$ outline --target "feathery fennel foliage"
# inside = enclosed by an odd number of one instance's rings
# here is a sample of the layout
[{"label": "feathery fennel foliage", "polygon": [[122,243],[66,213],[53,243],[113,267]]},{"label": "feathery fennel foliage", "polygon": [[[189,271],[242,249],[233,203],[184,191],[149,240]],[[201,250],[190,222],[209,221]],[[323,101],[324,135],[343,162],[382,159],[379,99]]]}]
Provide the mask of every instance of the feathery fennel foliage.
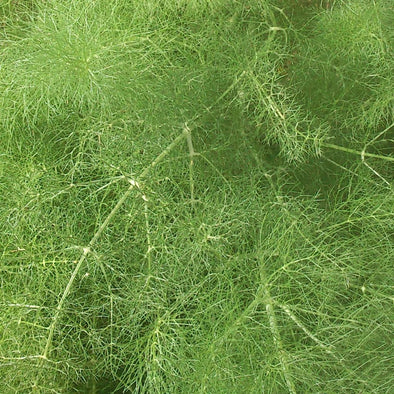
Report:
[{"label": "feathery fennel foliage", "polygon": [[6,1],[1,5],[0,124],[0,248],[0,377],[3,393],[354,393],[390,393],[392,389],[392,271],[394,231],[392,81],[392,36],[388,21],[389,1],[286,2],[282,1],[238,2],[227,0],[35,1]]}]

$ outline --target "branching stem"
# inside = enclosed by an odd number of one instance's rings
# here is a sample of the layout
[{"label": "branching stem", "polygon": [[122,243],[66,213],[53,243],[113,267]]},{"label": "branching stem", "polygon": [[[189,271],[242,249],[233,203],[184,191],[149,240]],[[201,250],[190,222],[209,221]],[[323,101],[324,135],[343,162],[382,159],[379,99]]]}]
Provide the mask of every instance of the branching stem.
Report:
[{"label": "branching stem", "polygon": [[150,165],[144,169],[138,178],[138,181],[133,180],[129,180],[130,185],[129,187],[119,200],[95,233],[89,242],[87,247],[83,247],[83,251],[73,272],[72,273],[60,300],[56,308],[56,311],[51,324],[49,327],[49,332],[44,351],[41,357],[41,360],[46,360],[49,356],[52,344],[54,333],[66,300],[70,292],[76,277],[88,255],[97,241],[105,230],[112,219],[130,195],[135,187],[139,187],[139,182],[147,176],[149,172],[167,156],[175,146],[176,146],[188,135],[184,132],[174,139],[174,141],[164,149]]},{"label": "branching stem", "polygon": [[376,158],[388,161],[393,161],[394,163],[394,157],[387,156],[376,154],[366,152],[363,150],[362,152],[349,148],[333,144],[322,142],[321,141],[321,145],[325,147],[330,148],[348,153],[357,155],[362,157],[362,159],[365,157],[369,157]]},{"label": "branching stem", "polygon": [[295,386],[291,375],[289,366],[289,362],[286,351],[284,349],[281,338],[277,322],[277,320],[274,308],[274,301],[271,296],[269,288],[269,284],[263,267],[261,267],[260,274],[263,285],[264,284],[261,288],[263,292],[263,300],[268,317],[271,333],[278,353],[279,359],[282,369],[283,374],[288,390],[290,394],[296,394]]}]

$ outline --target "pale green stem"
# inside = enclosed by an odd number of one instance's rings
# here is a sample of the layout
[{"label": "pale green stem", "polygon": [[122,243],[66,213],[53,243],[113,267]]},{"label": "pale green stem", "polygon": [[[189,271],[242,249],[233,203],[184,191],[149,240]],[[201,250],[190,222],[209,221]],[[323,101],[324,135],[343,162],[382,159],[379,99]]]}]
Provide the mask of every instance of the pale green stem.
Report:
[{"label": "pale green stem", "polygon": [[146,234],[148,249],[147,247],[146,257],[148,266],[147,268],[148,282],[152,274],[151,270],[152,262],[152,256],[151,251],[152,253],[153,248],[151,240],[150,229],[149,219],[148,200],[145,195],[143,195],[144,203],[144,212],[145,220]]},{"label": "pale green stem", "polygon": [[275,312],[274,307],[274,301],[271,296],[269,289],[269,286],[266,280],[266,276],[263,268],[261,268],[261,277],[265,284],[263,288],[264,290],[263,297],[263,301],[265,304],[266,310],[268,317],[271,333],[279,356],[279,360],[281,365],[283,374],[288,390],[290,394],[296,394],[296,391],[293,380],[290,373],[289,362],[286,351],[284,349],[281,338],[278,326]]},{"label": "pale green stem", "polygon": [[[261,303],[265,304],[265,308],[267,313],[271,333],[277,350],[279,361],[281,365],[283,376],[290,394],[297,394],[295,387],[290,371],[288,358],[283,346],[278,326],[274,308],[274,301],[270,293],[268,280],[263,267],[263,265],[260,270],[260,275],[261,283],[257,290],[255,297],[253,300],[237,319],[232,323],[218,340],[213,341],[209,349],[210,356],[213,362],[214,349],[219,346],[231,335],[236,331],[243,321],[253,314]],[[200,391],[201,392],[205,392],[205,383]]]},{"label": "pale green stem", "polygon": [[330,348],[330,346],[328,346],[321,341],[301,323],[298,319],[290,310],[286,305],[284,305],[276,303],[277,307],[278,306],[285,311],[288,316],[295,322],[297,326],[303,330],[307,336],[313,340],[316,344],[336,359],[338,358],[336,356]]},{"label": "pale green stem", "polygon": [[56,308],[56,311],[51,324],[49,327],[49,332],[44,351],[42,356],[42,360],[48,359],[56,326],[59,320],[61,312],[77,275],[88,254],[91,252],[92,248],[117,212],[129,196],[135,187],[139,187],[138,182],[146,177],[151,169],[152,169],[166,157],[177,144],[188,135],[183,131],[166,149],[165,148],[149,166],[145,168],[136,181],[131,179],[129,180],[130,186],[122,196],[95,233],[89,242],[87,247],[83,248],[83,251],[73,272],[68,282],[61,298]]},{"label": "pale green stem", "polygon": [[340,146],[333,144],[322,142],[321,141],[321,145],[325,147],[330,148],[337,150],[342,151],[360,156],[364,162],[364,157],[369,157],[376,158],[388,161],[394,161],[394,157],[387,156],[376,154],[365,152],[364,150],[362,151],[361,152],[353,149]]},{"label": "pale green stem", "polygon": [[190,162],[189,163],[189,178],[190,186],[191,200],[192,208],[194,208],[195,201],[194,196],[194,156],[196,156],[196,153],[194,149],[192,138],[191,131],[187,125],[188,124],[185,124],[184,131],[186,135],[187,145],[188,145]]}]

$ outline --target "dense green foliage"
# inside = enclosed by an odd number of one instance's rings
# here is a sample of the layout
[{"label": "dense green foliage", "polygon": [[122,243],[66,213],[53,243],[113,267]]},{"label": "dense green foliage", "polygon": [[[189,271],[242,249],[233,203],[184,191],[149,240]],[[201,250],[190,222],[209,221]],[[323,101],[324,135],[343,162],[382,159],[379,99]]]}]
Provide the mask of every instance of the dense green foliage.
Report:
[{"label": "dense green foliage", "polygon": [[294,1],[290,0],[113,0],[2,0],[0,4],[0,377],[2,393],[331,393],[389,393],[393,391],[393,291],[394,232],[393,19],[393,8],[389,0]]}]

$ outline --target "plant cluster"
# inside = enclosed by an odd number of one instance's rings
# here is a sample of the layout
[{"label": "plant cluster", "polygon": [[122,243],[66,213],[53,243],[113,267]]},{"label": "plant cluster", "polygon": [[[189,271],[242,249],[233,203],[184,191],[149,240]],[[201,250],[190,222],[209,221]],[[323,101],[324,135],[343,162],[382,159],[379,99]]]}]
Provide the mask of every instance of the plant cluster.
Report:
[{"label": "plant cluster", "polygon": [[393,389],[392,330],[394,234],[393,205],[393,35],[389,0],[286,1],[184,0],[54,0],[4,1],[0,4],[0,252],[0,379],[3,393],[355,393],[390,393]]}]

